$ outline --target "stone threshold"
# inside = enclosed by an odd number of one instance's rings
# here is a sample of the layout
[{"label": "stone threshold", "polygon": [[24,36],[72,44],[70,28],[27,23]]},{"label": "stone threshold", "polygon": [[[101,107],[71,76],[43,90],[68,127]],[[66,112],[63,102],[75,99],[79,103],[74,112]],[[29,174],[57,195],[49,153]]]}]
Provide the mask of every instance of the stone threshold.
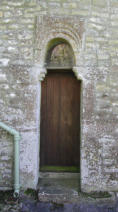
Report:
[{"label": "stone threshold", "polygon": [[78,178],[79,180],[80,174],[81,173],[69,173],[65,172],[67,173],[63,172],[59,173],[61,172],[57,173],[59,172],[40,172],[39,175],[39,179],[44,178],[59,178],[63,179],[61,178],[67,179],[76,178],[77,179]]}]

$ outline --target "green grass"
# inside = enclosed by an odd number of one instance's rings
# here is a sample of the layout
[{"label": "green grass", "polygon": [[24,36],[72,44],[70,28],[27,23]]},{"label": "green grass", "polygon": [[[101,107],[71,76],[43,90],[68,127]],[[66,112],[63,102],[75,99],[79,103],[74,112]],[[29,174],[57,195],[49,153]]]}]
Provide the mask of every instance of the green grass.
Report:
[{"label": "green grass", "polygon": [[44,171],[57,172],[79,172],[79,168],[75,166],[42,166],[40,169],[40,170],[46,172]]}]

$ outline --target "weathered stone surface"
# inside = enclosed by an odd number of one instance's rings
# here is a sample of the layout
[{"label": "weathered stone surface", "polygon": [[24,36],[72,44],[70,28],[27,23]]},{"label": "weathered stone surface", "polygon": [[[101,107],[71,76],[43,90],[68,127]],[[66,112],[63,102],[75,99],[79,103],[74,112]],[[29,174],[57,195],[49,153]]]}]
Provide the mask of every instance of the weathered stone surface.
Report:
[{"label": "weathered stone surface", "polygon": [[0,189],[7,189],[12,188],[13,184],[14,175],[13,174],[13,144],[14,146],[13,139],[14,139],[13,136],[9,135],[8,133],[1,129],[0,130]]},{"label": "weathered stone surface", "polygon": [[[117,154],[118,146],[117,142],[118,138],[118,132],[117,128],[118,120],[118,61],[117,57],[118,55],[118,0],[113,0],[109,1],[103,0],[86,0],[82,1],[72,0],[55,0],[57,1],[48,0],[44,2],[43,0],[19,1],[14,0],[8,1],[5,0],[0,3],[0,92],[0,120],[20,131],[22,138],[20,144],[20,165],[21,185],[24,187],[36,187],[38,177],[39,163],[40,111],[40,80],[44,79],[46,73],[45,64],[46,52],[48,48],[48,44],[55,38],[61,38],[66,40],[72,47],[76,63],[73,69],[78,79],[81,79],[83,83],[82,92],[81,121],[81,186],[83,191],[107,190],[111,191],[118,190],[118,167]],[[12,153],[10,157],[14,156],[9,144],[4,156],[0,155],[1,168],[4,166],[4,171],[7,176],[2,184],[5,187],[7,183],[11,187],[10,181],[13,185],[13,176],[8,183],[8,171],[10,177],[13,171],[8,170],[4,164],[8,160],[7,156],[10,150]],[[12,139],[10,135],[1,136],[1,146],[0,150],[3,149],[6,142],[10,143]]]}]

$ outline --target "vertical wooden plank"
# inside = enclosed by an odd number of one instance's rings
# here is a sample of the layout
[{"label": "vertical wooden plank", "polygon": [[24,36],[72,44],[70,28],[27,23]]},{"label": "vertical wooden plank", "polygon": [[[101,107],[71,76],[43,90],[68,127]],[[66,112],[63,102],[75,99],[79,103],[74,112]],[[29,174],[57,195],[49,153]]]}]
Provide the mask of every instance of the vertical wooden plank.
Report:
[{"label": "vertical wooden plank", "polygon": [[61,72],[60,73],[55,71],[56,72],[49,72],[45,79],[42,83],[41,109],[41,143],[40,147],[41,151],[41,166],[47,165],[56,166],[79,166],[80,160],[80,83],[75,77],[72,72],[65,73]]}]

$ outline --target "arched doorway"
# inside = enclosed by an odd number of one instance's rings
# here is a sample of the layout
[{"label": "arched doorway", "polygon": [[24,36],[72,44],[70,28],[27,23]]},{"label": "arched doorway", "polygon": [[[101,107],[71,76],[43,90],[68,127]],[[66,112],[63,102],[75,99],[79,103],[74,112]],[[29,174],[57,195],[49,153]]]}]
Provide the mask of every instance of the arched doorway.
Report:
[{"label": "arched doorway", "polygon": [[46,56],[46,60],[47,74],[41,86],[41,114],[40,137],[40,171],[53,171],[79,172],[80,170],[80,104],[81,82],[77,80],[71,68],[74,66],[74,57],[73,52],[71,47],[65,40],[61,39],[54,39],[50,45],[49,43],[48,51]]}]

